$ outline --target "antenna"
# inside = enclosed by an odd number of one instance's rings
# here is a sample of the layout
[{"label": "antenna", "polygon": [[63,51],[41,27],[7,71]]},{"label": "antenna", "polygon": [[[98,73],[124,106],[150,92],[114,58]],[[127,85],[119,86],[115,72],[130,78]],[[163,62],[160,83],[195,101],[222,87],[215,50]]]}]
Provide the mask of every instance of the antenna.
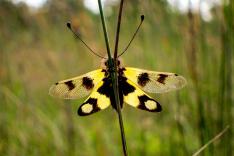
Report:
[{"label": "antenna", "polygon": [[144,20],[144,15],[141,15],[141,19],[140,23],[137,28],[134,34],[133,35],[133,36],[128,44],[121,54],[117,56],[119,57],[125,53],[131,44],[139,30]]},{"label": "antenna", "polygon": [[83,44],[95,55],[101,58],[106,58],[102,56],[93,51],[81,38],[76,32],[72,29],[70,21],[69,23],[68,21],[67,26],[69,29],[70,31],[71,29],[71,31]]}]

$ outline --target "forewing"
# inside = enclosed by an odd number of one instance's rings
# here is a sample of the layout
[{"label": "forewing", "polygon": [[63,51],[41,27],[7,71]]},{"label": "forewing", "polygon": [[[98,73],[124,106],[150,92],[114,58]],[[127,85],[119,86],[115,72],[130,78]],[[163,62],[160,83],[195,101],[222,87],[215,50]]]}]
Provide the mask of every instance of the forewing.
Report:
[{"label": "forewing", "polygon": [[105,96],[107,95],[102,94],[97,90],[104,85],[103,81],[102,81],[98,83],[90,95],[85,101],[79,108],[77,112],[79,116],[86,116],[97,112],[106,108],[111,104],[110,99],[110,97]]},{"label": "forewing", "polygon": [[151,112],[160,112],[162,109],[159,103],[152,98],[139,88],[132,82],[129,80],[126,81],[128,87],[131,88],[132,88],[130,93],[129,91],[128,94],[123,93],[124,97],[124,102],[134,107]]},{"label": "forewing", "polygon": [[153,93],[162,93],[174,90],[179,89],[185,86],[186,82],[185,78],[174,73],[162,72],[158,72],[146,70],[139,69],[135,68],[127,67],[123,72],[125,76],[129,79],[134,83],[138,85],[139,85],[140,88],[146,92]]},{"label": "forewing", "polygon": [[69,79],[63,80],[56,83],[50,88],[49,93],[52,96],[61,98],[66,99],[75,99],[84,97],[91,93],[91,92],[98,83],[104,78],[105,74],[105,72],[101,69],[97,69],[99,70],[95,70],[80,76]]}]

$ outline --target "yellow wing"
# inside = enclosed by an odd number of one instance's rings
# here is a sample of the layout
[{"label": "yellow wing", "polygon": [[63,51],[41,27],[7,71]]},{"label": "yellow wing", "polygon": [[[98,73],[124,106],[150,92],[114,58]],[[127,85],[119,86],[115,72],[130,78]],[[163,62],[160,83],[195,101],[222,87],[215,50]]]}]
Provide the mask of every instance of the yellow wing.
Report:
[{"label": "yellow wing", "polygon": [[146,92],[153,93],[162,93],[174,90],[179,89],[185,86],[186,85],[186,81],[185,78],[174,73],[160,72],[151,71],[147,70],[140,69],[128,67],[125,68],[125,70],[123,70],[124,75],[135,84],[139,85],[140,88]]},{"label": "yellow wing", "polygon": [[90,95],[85,101],[79,108],[77,113],[81,116],[86,116],[97,112],[106,108],[111,104],[110,97],[108,97],[105,95],[98,92],[98,89],[103,86],[104,82],[102,81],[98,83],[96,87],[95,87]]},{"label": "yellow wing", "polygon": [[127,94],[123,94],[124,96],[124,102],[134,107],[151,112],[160,112],[162,109],[159,103],[152,98],[139,88],[132,82],[130,80],[126,80],[126,82],[128,83],[124,84],[130,87],[131,87],[131,92],[130,92]]},{"label": "yellow wing", "polygon": [[100,81],[104,78],[105,74],[105,73],[102,69],[98,69],[77,77],[60,81],[51,86],[49,93],[52,96],[57,97],[65,99],[74,99],[81,98],[87,96]]}]

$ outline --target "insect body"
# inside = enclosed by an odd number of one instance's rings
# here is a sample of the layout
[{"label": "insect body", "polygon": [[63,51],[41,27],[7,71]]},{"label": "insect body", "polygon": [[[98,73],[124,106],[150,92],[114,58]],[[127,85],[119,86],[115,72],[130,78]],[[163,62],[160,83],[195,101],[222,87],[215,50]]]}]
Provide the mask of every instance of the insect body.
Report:
[{"label": "insect body", "polygon": [[[122,67],[118,59],[118,64],[117,68],[119,89],[120,103],[122,109],[124,102],[134,107],[151,112],[160,112],[162,109],[159,103],[144,92],[155,93],[162,93],[181,88],[186,84],[186,80],[183,77],[173,73],[151,71],[128,67]],[[110,105],[116,110],[117,106],[115,105],[114,96],[112,85],[112,81],[109,73],[114,71],[109,66],[107,62],[109,60],[105,60],[105,66],[101,69],[95,70],[80,76],[73,78],[57,82],[50,88],[49,93],[50,95],[66,99],[76,99],[84,97],[90,95],[79,108],[78,111],[78,115],[83,116],[89,115],[99,111],[106,108]]]}]

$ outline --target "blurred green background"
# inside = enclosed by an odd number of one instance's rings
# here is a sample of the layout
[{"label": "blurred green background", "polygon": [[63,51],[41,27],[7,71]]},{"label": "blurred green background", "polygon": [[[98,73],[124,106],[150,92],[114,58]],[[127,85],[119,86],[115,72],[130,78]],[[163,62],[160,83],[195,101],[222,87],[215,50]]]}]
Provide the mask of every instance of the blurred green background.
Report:
[{"label": "blurred green background", "polygon": [[[187,79],[188,83],[186,87],[180,90],[163,94],[152,95],[163,107],[163,111],[159,113],[150,113],[125,105],[123,111],[125,130],[129,154],[133,156],[176,155],[191,155],[221,131],[229,124],[229,129],[223,136],[208,147],[200,154],[205,156],[218,155],[232,156],[234,152],[233,122],[234,116],[233,97],[234,99],[233,88],[234,12],[234,2],[230,0],[217,1],[202,0],[197,4],[197,8],[192,7],[193,1],[184,1],[175,5],[172,0],[126,0],[124,8],[120,39],[120,51],[126,47],[140,20],[140,15],[145,14],[145,20],[133,43],[122,58],[125,66],[129,66],[158,71],[174,72],[182,75]],[[64,156],[71,155],[90,156],[97,155],[101,156],[122,155],[121,139],[118,124],[117,115],[111,107],[103,111],[87,117],[77,117],[77,109],[84,99],[74,100],[62,100],[48,96],[48,89],[56,81],[77,76],[100,67],[100,59],[90,53],[83,45],[66,27],[66,22],[71,21],[74,30],[81,35],[86,42],[101,55],[106,55],[105,47],[100,18],[99,14],[94,12],[87,8],[90,4],[81,0],[70,0],[64,1],[48,0],[38,8],[32,8],[21,2],[6,0],[0,0],[0,156],[34,156],[45,155]],[[111,46],[113,51],[119,0],[110,0],[105,3],[104,10],[106,17]],[[184,4],[189,4],[189,9],[179,8]]]}]

